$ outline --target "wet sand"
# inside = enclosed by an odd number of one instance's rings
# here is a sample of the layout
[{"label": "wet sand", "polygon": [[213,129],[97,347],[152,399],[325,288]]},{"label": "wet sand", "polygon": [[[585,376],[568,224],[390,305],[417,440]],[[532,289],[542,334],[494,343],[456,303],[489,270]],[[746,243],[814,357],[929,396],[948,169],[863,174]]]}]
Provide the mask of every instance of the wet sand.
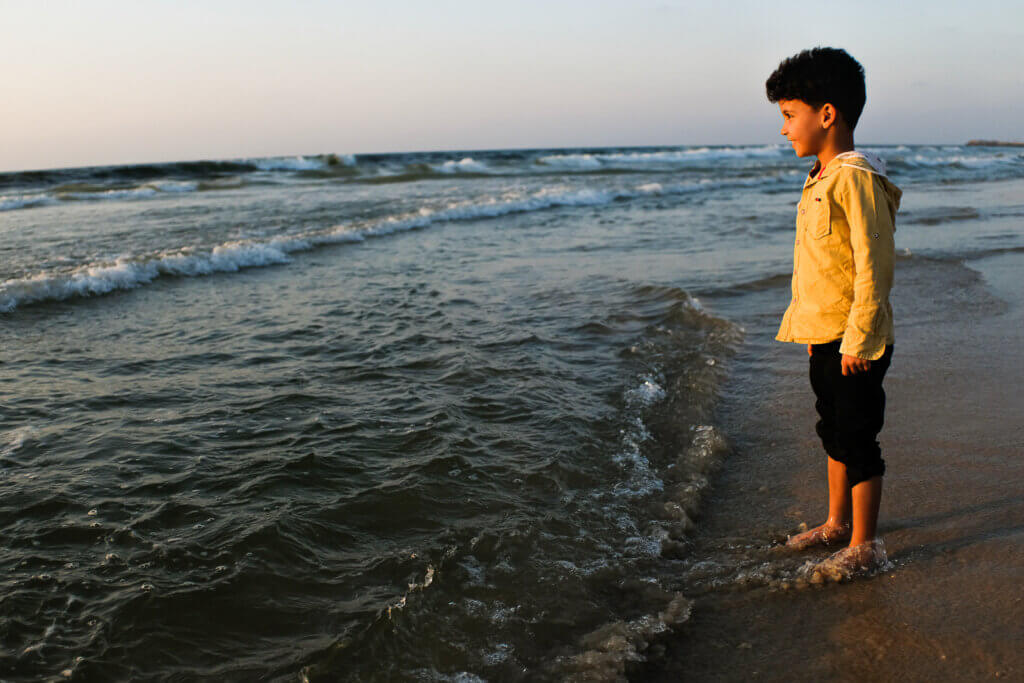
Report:
[{"label": "wet sand", "polygon": [[[692,565],[725,568],[705,573],[718,577],[695,590],[692,619],[650,646],[646,661],[629,670],[631,681],[722,680],[881,681],[1024,680],[1024,492],[1020,483],[1024,468],[1024,363],[1019,352],[1024,341],[1024,294],[1020,285],[1024,254],[1017,252],[957,264],[924,262],[900,269],[893,300],[898,322],[893,362],[884,382],[887,395],[886,424],[879,438],[887,464],[879,529],[895,567],[885,573],[840,584],[784,590],[749,576],[785,574],[796,560],[826,556],[827,550],[814,550],[784,558],[764,548],[774,534],[823,521],[826,513],[825,459],[814,431],[813,397],[807,379],[805,349],[764,339],[774,317],[766,314],[760,329],[751,330],[741,374],[727,389],[720,410],[735,450],[717,475],[692,544]],[[754,569],[728,575],[728,565],[739,561]]]}]

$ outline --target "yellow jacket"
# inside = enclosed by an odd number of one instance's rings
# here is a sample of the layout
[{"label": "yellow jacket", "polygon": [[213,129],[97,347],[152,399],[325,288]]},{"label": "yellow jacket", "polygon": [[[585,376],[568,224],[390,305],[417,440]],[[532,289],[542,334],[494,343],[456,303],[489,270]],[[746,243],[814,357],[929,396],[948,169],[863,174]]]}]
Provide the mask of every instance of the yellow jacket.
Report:
[{"label": "yellow jacket", "polygon": [[791,301],[783,317],[776,339],[783,342],[825,343],[841,339],[840,353],[873,360],[883,355],[885,345],[894,342],[893,311],[888,297],[893,283],[895,250],[895,216],[902,193],[885,175],[885,163],[874,154],[852,151],[838,155],[826,164],[822,176],[817,178],[821,160],[816,162],[805,182],[797,214]]}]

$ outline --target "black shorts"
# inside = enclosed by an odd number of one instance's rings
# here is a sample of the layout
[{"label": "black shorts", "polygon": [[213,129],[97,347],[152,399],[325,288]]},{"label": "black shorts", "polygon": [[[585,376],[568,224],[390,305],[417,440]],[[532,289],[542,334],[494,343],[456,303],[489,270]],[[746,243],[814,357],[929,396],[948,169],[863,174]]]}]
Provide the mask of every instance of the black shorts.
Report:
[{"label": "black shorts", "polygon": [[816,409],[819,415],[816,430],[828,455],[846,466],[848,482],[852,486],[885,472],[885,464],[876,438],[884,423],[885,397],[882,383],[893,353],[893,344],[887,345],[882,356],[872,361],[869,371],[842,376],[840,340],[828,343],[812,345],[809,367],[810,382],[816,396]]}]

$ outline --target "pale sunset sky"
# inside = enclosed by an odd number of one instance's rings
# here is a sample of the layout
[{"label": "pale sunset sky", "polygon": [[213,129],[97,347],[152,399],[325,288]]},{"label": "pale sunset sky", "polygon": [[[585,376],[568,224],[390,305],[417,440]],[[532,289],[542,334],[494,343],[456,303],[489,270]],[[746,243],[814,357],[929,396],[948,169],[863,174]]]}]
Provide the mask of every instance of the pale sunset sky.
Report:
[{"label": "pale sunset sky", "polygon": [[263,1],[161,0],[50,2],[0,0],[0,50],[4,87],[0,108],[0,171],[93,165],[281,155],[537,147],[779,143],[781,118],[764,93],[764,81],[782,58],[817,44],[844,48],[863,64],[867,77],[868,104],[855,133],[856,144],[961,143],[971,138],[1024,139],[1024,1],[690,2],[679,0],[561,0],[501,2],[486,0]]}]

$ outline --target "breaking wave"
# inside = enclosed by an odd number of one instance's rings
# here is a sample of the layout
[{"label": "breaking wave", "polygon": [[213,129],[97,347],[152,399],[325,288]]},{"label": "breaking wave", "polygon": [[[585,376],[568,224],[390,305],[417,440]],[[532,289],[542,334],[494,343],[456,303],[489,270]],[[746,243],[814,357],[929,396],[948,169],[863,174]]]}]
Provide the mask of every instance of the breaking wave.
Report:
[{"label": "breaking wave", "polygon": [[144,254],[126,255],[111,261],[92,262],[59,271],[48,270],[29,276],[0,281],[0,312],[9,312],[28,303],[64,300],[75,297],[99,295],[144,285],[164,276],[192,277],[237,271],[241,269],[287,263],[291,253],[306,251],[323,246],[363,240],[367,238],[424,228],[437,223],[493,218],[513,214],[576,206],[595,206],[655,195],[692,193],[736,185],[748,185],[763,180],[739,179],[731,182],[713,182],[708,180],[670,185],[648,184],[615,190],[599,190],[593,189],[567,190],[561,187],[548,187],[532,193],[491,198],[480,201],[453,202],[441,207],[424,207],[414,212],[392,216],[364,224],[343,224],[326,229],[276,237],[268,240],[238,240],[223,243],[207,250],[191,247]]},{"label": "breaking wave", "polygon": [[[338,183],[387,184],[439,180],[506,177],[643,173],[685,177],[702,173],[770,176],[779,172],[804,174],[807,168],[785,143],[760,145],[627,148],[597,148],[448,151],[375,154],[320,154],[93,167],[0,173],[0,211],[38,208],[73,200],[135,200],[162,197],[169,193],[232,189],[255,183],[333,182]],[[861,148],[885,158],[893,175],[955,183],[1024,176],[1024,154],[1014,150],[961,146],[901,145]]]},{"label": "breaking wave", "polygon": [[788,149],[781,145],[767,145],[746,147],[703,147],[645,152],[581,153],[550,155],[539,157],[535,163],[548,166],[555,166],[577,170],[594,170],[613,167],[658,166],[690,164],[729,159],[747,159],[780,158],[788,154]]}]

